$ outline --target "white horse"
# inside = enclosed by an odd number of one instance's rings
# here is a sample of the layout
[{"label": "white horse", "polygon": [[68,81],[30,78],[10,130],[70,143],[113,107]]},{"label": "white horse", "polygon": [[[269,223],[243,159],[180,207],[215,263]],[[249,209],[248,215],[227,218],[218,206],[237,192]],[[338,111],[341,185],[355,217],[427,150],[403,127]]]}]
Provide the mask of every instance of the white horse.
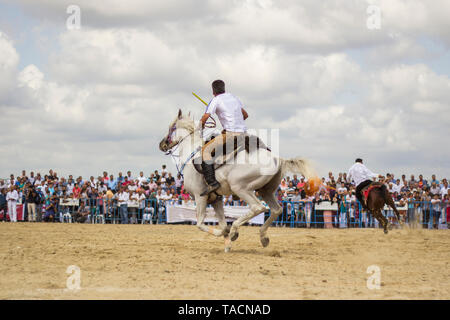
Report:
[{"label": "white horse", "polygon": [[[167,152],[178,146],[180,158],[183,162],[184,174],[184,188],[195,198],[197,215],[197,228],[218,237],[225,236],[225,253],[231,250],[231,241],[235,241],[239,234],[239,227],[261,213],[269,211],[256,196],[255,191],[259,193],[270,208],[270,216],[260,230],[260,240],[264,248],[269,245],[267,230],[274,220],[283,212],[275,196],[275,192],[280,184],[282,178],[286,172],[303,174],[306,178],[317,177],[306,159],[291,159],[287,160],[276,157],[269,151],[265,149],[258,149],[249,153],[244,150],[236,154],[236,158],[231,162],[227,162],[216,170],[216,179],[221,185],[220,189],[208,196],[200,196],[206,186],[203,175],[196,170],[191,160],[201,149],[204,142],[200,134],[201,129],[196,127],[193,119],[189,116],[183,116],[180,109],[178,115],[169,127],[169,132],[162,140],[159,145],[161,151]],[[228,196],[233,194],[237,196],[249,205],[249,212],[235,220],[230,228],[226,222],[224,214],[223,201],[218,195]],[[212,205],[219,223],[219,229],[204,225],[207,203]],[[311,188],[311,192],[318,191]]]}]

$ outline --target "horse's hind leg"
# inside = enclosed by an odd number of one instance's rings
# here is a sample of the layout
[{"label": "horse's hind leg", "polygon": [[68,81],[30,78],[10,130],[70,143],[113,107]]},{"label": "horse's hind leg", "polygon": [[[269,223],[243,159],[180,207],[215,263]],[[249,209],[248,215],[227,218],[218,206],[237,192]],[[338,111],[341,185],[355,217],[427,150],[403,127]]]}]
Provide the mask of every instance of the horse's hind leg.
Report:
[{"label": "horse's hind leg", "polygon": [[397,209],[391,195],[386,191],[385,191],[384,195],[385,201],[394,211],[396,215],[397,219],[398,222],[401,227],[405,226],[404,225],[403,221],[401,219],[400,214]]},{"label": "horse's hind leg", "polygon": [[385,216],[383,215],[381,210],[376,210],[374,215],[381,224],[384,230],[384,233],[387,234],[388,232],[389,222]]},{"label": "horse's hind leg", "polygon": [[238,196],[248,204],[251,210],[245,215],[240,217],[233,222],[230,232],[230,237],[233,242],[238,238],[239,233],[238,232],[239,227],[247,222],[251,219],[259,214],[268,210],[255,195],[254,191],[250,190],[240,190],[236,190],[235,193]]},{"label": "horse's hind leg", "polygon": [[273,222],[282,212],[282,208],[279,204],[274,194],[270,193],[261,193],[264,200],[269,206],[271,210],[270,215],[270,216],[261,228],[260,231],[260,240],[263,247],[267,247],[269,244],[269,237],[266,236],[268,228]]},{"label": "horse's hind leg", "polygon": [[212,203],[212,205],[215,211],[216,217],[218,218],[218,222],[220,229],[220,230],[215,231],[214,235],[227,237],[229,233],[230,229],[227,225],[226,219],[225,218],[222,197],[219,197],[216,201]]}]

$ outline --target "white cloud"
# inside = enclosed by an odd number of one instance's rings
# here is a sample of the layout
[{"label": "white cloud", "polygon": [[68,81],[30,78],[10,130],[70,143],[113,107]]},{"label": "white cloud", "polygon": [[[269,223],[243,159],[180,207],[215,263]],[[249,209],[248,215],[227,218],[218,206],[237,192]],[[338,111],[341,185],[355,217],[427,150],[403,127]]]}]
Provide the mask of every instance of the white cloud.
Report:
[{"label": "white cloud", "polygon": [[0,31],[0,94],[0,101],[6,98],[13,86],[13,82],[10,80],[14,78],[19,59],[19,56],[17,52],[12,43],[5,34]]},{"label": "white cloud", "polygon": [[[5,34],[0,33],[0,108],[2,115],[0,126],[5,129],[0,141],[7,152],[0,160],[1,176],[26,168],[53,168],[66,173],[73,170],[87,176],[106,169],[113,171],[142,168],[147,171],[169,160],[159,152],[157,145],[178,108],[193,111],[197,118],[205,108],[189,94],[194,90],[206,99],[210,96],[209,83],[222,77],[230,90],[241,98],[250,114],[248,125],[252,128],[279,128],[282,140],[281,155],[286,156],[306,155],[322,166],[323,172],[345,170],[357,155],[367,159],[381,172],[396,170],[428,170],[440,168],[442,174],[448,173],[450,167],[439,162],[450,157],[448,150],[436,146],[445,145],[448,137],[450,82],[448,75],[435,73],[429,65],[433,57],[420,40],[424,36],[448,47],[448,23],[435,3],[425,6],[419,1],[379,1],[382,11],[382,29],[378,32],[368,30],[365,25],[367,1],[208,1],[200,8],[195,1],[136,1],[104,3],[80,0],[78,4],[82,9],[82,29],[73,31],[64,30],[67,1],[36,1],[19,0],[21,7],[43,23],[61,24],[57,38],[52,38],[42,29],[41,37],[58,44],[43,67],[34,62],[19,71],[19,54]],[[352,55],[355,51],[363,53],[360,61]],[[411,20],[411,12],[418,14]]]}]

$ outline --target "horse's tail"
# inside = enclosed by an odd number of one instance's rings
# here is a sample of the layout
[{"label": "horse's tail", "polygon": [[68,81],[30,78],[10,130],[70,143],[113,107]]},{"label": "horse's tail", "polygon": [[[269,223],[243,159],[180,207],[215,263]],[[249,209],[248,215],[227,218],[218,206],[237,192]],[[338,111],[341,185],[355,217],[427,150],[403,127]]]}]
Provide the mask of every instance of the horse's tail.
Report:
[{"label": "horse's tail", "polygon": [[386,185],[385,186],[384,182],[380,188],[384,199],[386,204],[392,207],[393,207],[394,211],[396,209],[395,204],[392,198],[392,197],[389,192]]},{"label": "horse's tail", "polygon": [[297,173],[301,174],[307,179],[314,177],[318,176],[317,175],[312,165],[309,160],[300,158],[286,159],[280,158],[281,164],[282,176],[286,176],[284,175],[289,172],[297,174]]},{"label": "horse's tail", "polygon": [[401,224],[400,215],[397,209],[394,201],[385,184],[383,182],[383,185],[381,187],[381,191],[382,191],[385,203],[391,207],[395,213],[397,217],[398,222]]}]

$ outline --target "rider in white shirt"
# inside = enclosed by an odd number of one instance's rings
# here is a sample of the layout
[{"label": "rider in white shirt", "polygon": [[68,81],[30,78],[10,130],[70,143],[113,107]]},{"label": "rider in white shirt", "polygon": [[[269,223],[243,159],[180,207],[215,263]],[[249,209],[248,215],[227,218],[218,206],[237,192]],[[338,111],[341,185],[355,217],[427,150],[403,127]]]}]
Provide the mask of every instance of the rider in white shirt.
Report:
[{"label": "rider in white shirt", "polygon": [[247,112],[243,109],[243,105],[241,101],[231,94],[225,92],[225,83],[221,80],[215,80],[212,84],[212,88],[214,97],[210,102],[201,120],[202,128],[204,127],[209,117],[213,114],[217,114],[223,128],[222,134],[213,139],[203,146],[202,151],[202,168],[208,187],[200,196],[204,196],[220,188],[220,183],[215,179],[214,164],[212,153],[214,151],[219,149],[217,148],[222,148],[224,143],[228,141],[233,141],[234,137],[244,134],[247,130],[245,123],[245,120],[248,116]]},{"label": "rider in white shirt", "polygon": [[355,164],[349,169],[347,176],[347,180],[350,184],[354,180],[356,187],[356,196],[359,201],[364,209],[368,210],[367,206],[363,200],[362,189],[374,181],[371,179],[380,175],[374,173],[367,168],[363,163],[362,159],[359,158],[355,160]]}]

